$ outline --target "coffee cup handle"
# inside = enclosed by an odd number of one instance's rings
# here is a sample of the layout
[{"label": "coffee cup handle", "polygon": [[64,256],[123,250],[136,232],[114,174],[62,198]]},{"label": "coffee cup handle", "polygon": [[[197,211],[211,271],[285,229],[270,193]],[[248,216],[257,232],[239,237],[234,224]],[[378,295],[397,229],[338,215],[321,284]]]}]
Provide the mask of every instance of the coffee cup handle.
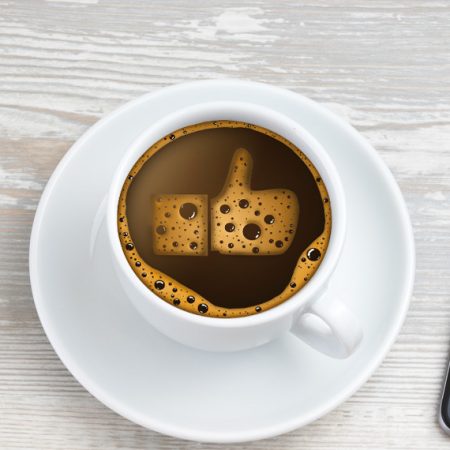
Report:
[{"label": "coffee cup handle", "polygon": [[299,338],[315,349],[331,357],[342,359],[346,358],[352,354],[357,348],[363,337],[363,333],[360,322],[348,308],[339,298],[331,297],[329,293],[325,293],[297,318],[290,331]]}]

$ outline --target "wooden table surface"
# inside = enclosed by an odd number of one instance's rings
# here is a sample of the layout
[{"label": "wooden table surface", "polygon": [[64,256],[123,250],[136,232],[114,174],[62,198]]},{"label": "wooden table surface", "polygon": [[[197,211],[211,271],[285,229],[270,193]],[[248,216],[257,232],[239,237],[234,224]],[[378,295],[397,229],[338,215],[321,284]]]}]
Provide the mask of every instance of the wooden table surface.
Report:
[{"label": "wooden table surface", "polygon": [[79,449],[106,448],[181,448],[198,449],[216,446],[181,441],[146,430],[113,413],[85,391],[64,367],[47,340],[36,314],[30,289],[27,257],[32,220],[44,185],[62,156],[88,127],[126,101],[169,84],[207,78],[236,77],[275,84],[309,96],[344,117],[370,141],[393,172],[405,196],[413,222],[417,249],[417,277],[411,307],[399,338],[385,360],[365,386],[339,408],[309,426],[277,438],[246,444],[247,449],[450,449],[450,439],[437,426],[437,409],[450,340],[450,1],[258,1],[211,0],[207,2],[167,1],[142,2],[82,0],[0,1],[0,433],[0,448]]}]

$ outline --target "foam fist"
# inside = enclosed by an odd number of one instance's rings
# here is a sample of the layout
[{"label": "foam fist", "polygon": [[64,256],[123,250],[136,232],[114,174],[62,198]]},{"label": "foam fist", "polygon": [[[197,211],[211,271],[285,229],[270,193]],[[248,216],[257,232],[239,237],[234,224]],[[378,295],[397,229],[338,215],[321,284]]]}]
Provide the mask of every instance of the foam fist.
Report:
[{"label": "foam fist", "polygon": [[298,201],[295,193],[286,189],[273,189],[253,191],[251,187],[251,180],[253,161],[249,152],[243,147],[234,152],[229,169],[228,175],[221,193],[211,201],[211,249],[223,254],[246,255],[275,255],[284,253],[290,246],[295,235],[298,221],[299,211]]},{"label": "foam fist", "polygon": [[[238,148],[233,155],[226,180],[221,193],[210,201],[210,240],[211,250],[228,255],[278,255],[284,253],[292,243],[296,232],[299,214],[299,204],[295,193],[286,189],[272,189],[253,191],[251,185],[253,162],[251,155],[245,148]],[[158,255],[179,255],[204,256],[208,254],[208,199],[206,195],[174,194],[153,197],[153,252]]]}]

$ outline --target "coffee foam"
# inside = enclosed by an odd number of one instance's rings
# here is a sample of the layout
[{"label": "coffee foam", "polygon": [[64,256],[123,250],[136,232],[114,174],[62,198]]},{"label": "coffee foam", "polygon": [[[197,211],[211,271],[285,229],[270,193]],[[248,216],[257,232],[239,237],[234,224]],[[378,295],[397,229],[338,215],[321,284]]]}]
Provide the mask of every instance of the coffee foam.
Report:
[{"label": "coffee foam", "polygon": [[225,184],[220,194],[211,200],[211,249],[224,254],[233,255],[249,255],[259,257],[266,255],[276,255],[284,253],[290,246],[296,231],[299,213],[299,207],[296,194],[290,190],[282,189],[251,190],[251,180],[253,161],[251,155],[245,148],[239,148],[234,152]]},{"label": "coffee foam", "polygon": [[208,254],[208,232],[207,225],[208,217],[207,213],[208,203],[208,199],[206,195],[199,195],[185,194],[181,195],[167,194],[153,196],[153,252],[158,255],[177,255],[204,256]]},{"label": "coffee foam", "polygon": [[[129,173],[125,181],[120,195],[118,209],[118,229],[121,245],[128,262],[135,273],[139,278],[152,292],[165,301],[188,312],[213,317],[228,318],[245,316],[263,312],[280,304],[287,300],[295,294],[311,279],[321,262],[328,246],[331,230],[331,208],[327,190],[317,170],[305,155],[293,144],[281,136],[266,129],[258,126],[246,123],[233,121],[216,121],[201,123],[180,129],[163,138],[149,148],[139,159]],[[322,199],[325,219],[323,232],[301,253],[289,283],[281,293],[273,298],[258,305],[245,308],[227,308],[215,306],[212,302],[173,278],[146,263],[135,248],[129,228],[126,213],[126,202],[128,190],[132,183],[133,179],[147,161],[160,150],[173,141],[185,135],[217,127],[238,128],[249,128],[272,137],[290,148],[304,163],[314,178]],[[297,223],[297,217],[295,221],[284,218],[289,227],[282,226],[283,233],[295,228],[289,226]],[[219,210],[223,203],[219,194],[217,206]],[[204,244],[198,254],[204,254]],[[289,191],[285,190],[286,201],[290,200],[287,196]],[[214,250],[214,242],[221,241],[213,238],[212,243]],[[287,246],[289,241],[284,240],[283,246]],[[283,248],[275,245],[272,250]],[[263,219],[272,214],[264,214]],[[195,196],[201,200],[201,195]],[[216,218],[211,213],[211,219]],[[297,211],[294,217],[299,216]],[[249,229],[249,233],[255,232]],[[270,244],[276,243],[279,239]]]}]

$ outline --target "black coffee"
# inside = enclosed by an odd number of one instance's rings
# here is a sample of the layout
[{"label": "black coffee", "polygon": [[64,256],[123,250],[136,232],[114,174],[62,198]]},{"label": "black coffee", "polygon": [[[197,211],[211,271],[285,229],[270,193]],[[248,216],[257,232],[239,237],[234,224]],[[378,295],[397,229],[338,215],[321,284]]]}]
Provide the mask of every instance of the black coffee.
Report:
[{"label": "black coffee", "polygon": [[174,132],[153,145],[136,163],[124,183],[118,207],[118,230],[124,252],[131,267],[144,284],[158,296],[176,307],[195,313],[215,317],[236,317],[263,312],[287,300],[307,283],[320,264],[327,249],[331,230],[331,210],[326,188],[314,166],[298,148],[280,136],[266,129],[242,122],[218,121],[193,125]]}]

